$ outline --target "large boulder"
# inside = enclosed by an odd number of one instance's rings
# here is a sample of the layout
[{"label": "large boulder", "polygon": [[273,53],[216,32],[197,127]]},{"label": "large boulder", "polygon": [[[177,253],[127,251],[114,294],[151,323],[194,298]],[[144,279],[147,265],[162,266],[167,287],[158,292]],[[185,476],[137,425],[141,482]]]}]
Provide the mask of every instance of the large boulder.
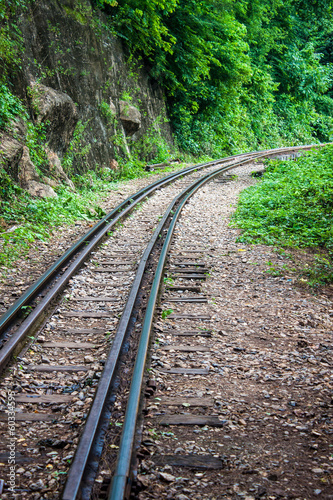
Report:
[{"label": "large boulder", "polygon": [[61,165],[58,155],[46,147],[46,151],[49,163],[49,170],[51,178],[45,177],[42,182],[33,163],[30,158],[29,149],[24,145],[26,130],[26,126],[23,120],[12,123],[9,130],[0,134],[0,167],[4,168],[10,177],[17,182],[19,182],[20,186],[34,196],[49,197],[57,197],[56,193],[52,188],[57,186],[61,183],[65,184],[73,190],[75,190],[75,186],[65,173]]},{"label": "large boulder", "polygon": [[36,83],[32,85],[32,103],[37,115],[36,118],[38,123],[43,123],[46,125],[47,139],[50,149],[62,154],[68,146],[72,138],[78,119],[78,115],[76,107],[72,99],[66,94],[41,84]]},{"label": "large boulder", "polygon": [[48,185],[40,182],[34,181],[30,181],[28,187],[27,191],[33,196],[39,197],[42,198],[57,198],[57,195],[51,186]]},{"label": "large boulder", "polygon": [[23,153],[18,166],[18,179],[20,184],[22,188],[29,192],[31,195],[41,197],[57,197],[57,195],[51,186],[45,184],[41,182],[37,172],[35,166],[31,160],[29,154],[29,150],[25,145],[23,148]]},{"label": "large boulder", "polygon": [[30,181],[40,181],[38,174],[34,165],[30,158],[29,150],[25,145],[23,148],[23,153],[19,165],[18,179],[20,184],[23,189],[27,189],[28,185]]},{"label": "large boulder", "polygon": [[141,114],[139,110],[135,107],[131,105],[128,101],[119,101],[120,113],[120,117],[126,136],[131,136],[140,129],[141,125]]},{"label": "large boulder", "polygon": [[118,162],[114,159],[111,159],[110,162],[110,169],[114,171],[117,171],[119,167],[119,166]]},{"label": "large boulder", "polygon": [[11,136],[5,133],[0,134],[0,164],[5,170],[14,180],[18,181],[18,166],[23,154],[23,145],[18,141]]}]

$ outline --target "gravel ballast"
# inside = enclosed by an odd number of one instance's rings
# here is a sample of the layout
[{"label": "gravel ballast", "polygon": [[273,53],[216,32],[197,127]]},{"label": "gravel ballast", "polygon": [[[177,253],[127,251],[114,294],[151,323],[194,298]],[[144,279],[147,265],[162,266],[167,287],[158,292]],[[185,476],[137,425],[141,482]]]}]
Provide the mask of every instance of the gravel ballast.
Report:
[{"label": "gravel ballast", "polygon": [[[238,177],[225,184],[213,181],[193,196],[181,214],[171,251],[170,266],[175,265],[183,251],[198,249],[198,260],[203,261],[211,271],[201,286],[203,294],[208,297],[208,303],[169,303],[170,291],[164,290],[161,301],[162,310],[172,309],[173,314],[163,319],[160,315],[155,325],[155,343],[151,363],[151,377],[157,381],[157,391],[147,402],[147,414],[143,434],[142,462],[138,477],[143,489],[138,496],[141,500],[163,498],[179,500],[216,500],[222,498],[268,499],[289,498],[333,498],[332,477],[332,371],[332,303],[325,297],[315,297],[308,291],[297,286],[294,276],[273,276],[266,271],[273,266],[281,267],[288,260],[268,246],[237,244],[238,230],[229,227],[230,217],[236,206],[238,193],[256,181],[248,175],[256,168],[252,165],[231,172]],[[156,466],[156,457],[166,455],[183,456],[191,454],[214,457],[222,461],[222,470],[201,470],[169,465]],[[175,415],[208,415],[218,417],[222,426],[158,425],[162,416]],[[191,407],[186,401],[190,398],[213,398],[213,408]],[[212,336],[180,337],[174,333],[199,329],[212,331]],[[187,368],[207,369],[210,373],[202,375],[171,374],[167,372],[175,368],[185,372]],[[183,406],[161,406],[164,397],[183,397]],[[173,318],[185,314],[211,316],[209,321]],[[179,351],[178,344],[198,347],[198,352]],[[175,279],[174,284],[181,285],[185,280]]]}]

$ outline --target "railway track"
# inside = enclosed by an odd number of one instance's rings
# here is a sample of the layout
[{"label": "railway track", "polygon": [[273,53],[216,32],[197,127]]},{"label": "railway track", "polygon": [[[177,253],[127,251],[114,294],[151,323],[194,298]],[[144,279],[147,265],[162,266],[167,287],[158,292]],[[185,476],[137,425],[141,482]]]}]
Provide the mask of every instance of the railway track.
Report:
[{"label": "railway track", "polygon": [[[205,256],[207,245],[188,244],[171,257],[169,275],[165,276],[165,265],[177,221],[185,204],[206,183],[220,177],[220,182],[227,181],[226,171],[264,156],[294,151],[295,147],[244,155],[187,169],[139,192],[114,210],[84,237],[15,304],[0,321],[3,337],[3,346],[0,352],[2,366],[8,365],[12,356],[24,345],[17,362],[9,365],[1,384],[8,393],[2,400],[4,410],[14,393],[19,411],[15,413],[16,429],[14,433],[17,489],[23,498],[62,498],[66,500],[78,498],[123,498],[128,494],[137,469],[135,449],[139,446],[137,423],[149,343],[161,282],[164,278],[168,289],[167,296],[163,297],[167,304],[191,304],[190,309],[206,303],[209,297],[200,290],[211,270]],[[187,343],[165,346],[165,351],[191,353],[210,353],[211,347],[200,342],[211,337],[210,315],[193,313],[169,314],[171,306],[161,316],[170,321],[183,321],[189,327],[181,330],[181,338],[186,337]],[[197,415],[197,409],[193,417],[179,415],[157,425],[204,425],[218,428],[222,425],[219,415]],[[206,368],[167,367],[165,373],[190,377],[206,377],[210,370]],[[212,408],[212,398],[185,401],[186,407]],[[28,318],[18,321],[18,314],[23,305],[30,304],[33,299],[37,303]],[[112,228],[130,212],[132,217],[125,220],[124,227],[111,234]],[[145,394],[152,395],[157,387],[155,381],[149,378]],[[222,463],[215,457],[205,457],[206,464],[210,461],[213,469]],[[3,427],[8,425],[8,415],[3,411],[0,416]],[[166,399],[162,404],[177,408],[176,400]],[[4,486],[4,498],[10,498],[9,480]],[[4,450],[1,461],[9,463],[10,452]],[[135,205],[145,200],[142,209],[133,212]],[[107,462],[109,472],[103,476],[102,465]],[[162,456],[160,466],[172,467]],[[33,343],[26,343],[28,335],[36,337]],[[10,447],[12,435],[7,435],[6,445]],[[192,459],[192,467],[203,468]],[[13,320],[19,323],[17,330],[13,329]],[[199,337],[199,344],[189,345]],[[207,173],[198,172],[205,167]]]}]

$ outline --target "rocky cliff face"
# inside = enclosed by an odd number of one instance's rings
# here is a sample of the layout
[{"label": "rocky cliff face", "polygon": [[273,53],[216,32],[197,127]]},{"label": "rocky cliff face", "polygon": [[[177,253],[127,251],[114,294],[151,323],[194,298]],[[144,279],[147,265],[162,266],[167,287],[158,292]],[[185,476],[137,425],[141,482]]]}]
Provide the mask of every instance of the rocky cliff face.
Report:
[{"label": "rocky cliff face", "polygon": [[[23,35],[25,47],[21,74],[13,82],[15,91],[27,105],[34,123],[43,124],[46,132],[47,154],[49,158],[67,160],[75,171],[80,173],[90,169],[113,166],[120,157],[129,157],[135,152],[148,161],[156,154],[156,143],[163,140],[172,145],[171,131],[166,119],[165,103],[161,90],[150,82],[147,74],[139,62],[126,55],[120,42],[112,33],[112,26],[107,26],[107,18],[93,11],[89,0],[36,0],[21,19],[19,25]],[[24,151],[15,143],[11,153],[16,164],[12,169],[17,171]],[[63,177],[62,171],[58,177]],[[9,138],[5,135],[7,143]]]}]

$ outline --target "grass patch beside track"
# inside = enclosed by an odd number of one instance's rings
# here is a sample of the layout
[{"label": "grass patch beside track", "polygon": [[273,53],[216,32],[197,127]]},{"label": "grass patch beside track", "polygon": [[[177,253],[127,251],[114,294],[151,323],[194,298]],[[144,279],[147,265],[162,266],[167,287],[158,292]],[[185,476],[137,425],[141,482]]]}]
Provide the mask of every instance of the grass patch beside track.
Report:
[{"label": "grass patch beside track", "polygon": [[304,270],[302,274],[308,277],[309,284],[315,285],[333,282],[333,222],[332,218],[333,200],[333,146],[329,145],[320,149],[309,152],[295,160],[289,160],[285,161],[273,160],[267,162],[267,169],[262,179],[255,185],[242,192],[237,209],[230,224],[243,230],[238,241],[246,243],[261,243],[269,245],[297,248],[311,248],[311,254],[315,253],[315,263]]}]

